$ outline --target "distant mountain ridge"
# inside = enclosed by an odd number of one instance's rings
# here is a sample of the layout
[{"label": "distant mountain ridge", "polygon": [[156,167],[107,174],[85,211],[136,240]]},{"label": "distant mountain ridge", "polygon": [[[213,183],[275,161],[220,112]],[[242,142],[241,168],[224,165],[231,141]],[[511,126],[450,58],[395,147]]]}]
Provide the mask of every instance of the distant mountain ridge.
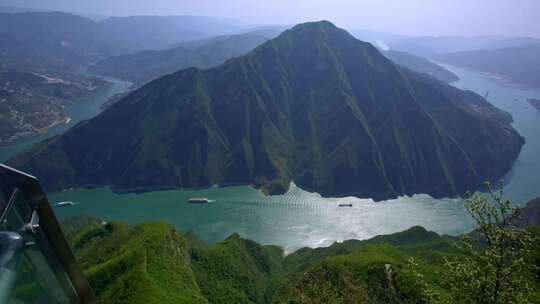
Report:
[{"label": "distant mountain ridge", "polygon": [[437,60],[450,64],[468,68],[478,71],[488,73],[502,78],[502,80],[523,86],[528,87],[540,88],[540,42],[538,45],[524,46],[491,50],[481,50],[461,52],[444,54],[437,57]]},{"label": "distant mountain ridge", "polygon": [[[153,79],[172,73],[183,68],[194,67],[203,69],[216,66],[228,59],[242,55],[253,49],[264,42],[274,37],[276,31],[255,30],[257,31],[233,35],[226,35],[197,40],[178,43],[173,48],[162,50],[151,51],[147,50],[135,53],[107,58],[90,67],[90,71],[99,74],[122,79],[141,84]],[[446,82],[458,81],[458,77],[453,73],[442,67],[424,58],[403,52],[397,51],[383,51],[383,54],[393,62],[417,72],[424,73],[441,81]]]},{"label": "distant mountain ridge", "polygon": [[419,72],[424,73],[441,81],[449,83],[459,80],[458,76],[446,69],[424,58],[404,52],[398,51],[388,50],[381,53],[395,63],[412,70]]},{"label": "distant mountain ridge", "polygon": [[[57,60],[65,64],[85,65],[112,56],[148,49],[160,49],[181,42],[212,36],[237,29],[239,27],[217,18],[189,16],[148,16],[112,17],[98,22],[73,14],[61,12],[19,12],[15,13],[0,13],[0,35],[39,52],[40,57]],[[0,54],[7,51],[0,47]]]},{"label": "distant mountain ridge", "polygon": [[479,50],[492,50],[513,47],[520,47],[540,45],[540,38],[524,37],[485,36],[470,37],[462,36],[428,36],[412,37],[395,35],[389,36],[382,40],[390,49],[403,51],[425,57],[432,57],[446,53],[461,52]]},{"label": "distant mountain ridge", "polygon": [[0,5],[0,13],[12,13],[31,12],[39,12],[48,11],[46,10],[38,9],[34,8],[30,8],[11,6],[6,6]]},{"label": "distant mountain ridge", "polygon": [[[66,65],[83,65],[94,60],[129,51],[131,48],[126,41],[113,35],[105,28],[101,26],[97,22],[78,16],[66,13],[56,12],[28,12],[24,13],[0,13],[0,34],[10,38],[25,47],[29,47],[42,58]],[[0,49],[0,53],[7,51]]]},{"label": "distant mountain ridge", "polygon": [[[110,18],[100,22],[71,13],[48,11],[36,11],[20,8],[0,8],[0,35],[0,74],[1,81],[0,112],[0,144],[10,143],[20,137],[46,131],[50,127],[68,120],[63,109],[85,96],[94,94],[105,87],[104,81],[98,80],[83,72],[87,66],[109,57],[139,51],[144,48],[159,49],[179,42],[236,29],[235,25],[229,25],[226,20],[205,17],[189,16],[145,16]],[[46,83],[30,87],[35,81],[25,82],[32,79],[32,74],[38,74],[48,78],[55,79],[56,83]],[[204,57],[193,61],[197,63],[212,62],[219,59],[210,56],[206,62]],[[203,33],[194,33],[194,28],[200,29]],[[65,92],[69,92],[69,98],[65,98]],[[172,72],[178,70],[173,66]],[[228,56],[225,51],[222,56]]]},{"label": "distant mountain ridge", "polygon": [[120,192],[162,188],[187,188],[234,184],[252,184],[270,193],[285,192],[292,180],[302,188],[329,196],[355,195],[380,200],[404,194],[427,193],[437,197],[458,195],[479,188],[484,181],[499,178],[509,170],[524,143],[523,139],[510,125],[510,115],[492,106],[480,96],[470,91],[462,91],[426,76],[402,68],[392,63],[370,44],[360,41],[328,22],[300,24],[258,47],[246,55],[232,59],[215,68],[204,70],[190,68],[152,81],[124,98],[95,118],[81,123],[66,133],[37,145],[29,151],[9,161],[10,165],[36,175],[49,190],[89,185],[107,185]]},{"label": "distant mountain ridge", "polygon": [[245,33],[247,34],[230,35],[215,37],[201,41],[197,41],[182,43],[173,48],[164,50],[154,51],[147,50],[131,54],[107,58],[90,67],[90,71],[99,74],[124,79],[138,84],[142,84],[148,81],[177,71],[188,67],[207,68],[219,65],[228,59],[242,55],[268,40],[266,37],[256,34]]},{"label": "distant mountain ridge", "polygon": [[129,50],[123,41],[113,36],[97,23],[91,20],[71,14],[56,12],[28,12],[24,13],[0,13],[0,144],[9,144],[20,137],[46,131],[51,127],[70,120],[64,112],[66,107],[86,96],[90,96],[106,87],[107,82],[79,72],[87,63]]},{"label": "distant mountain ridge", "polygon": [[223,19],[209,17],[195,16],[131,16],[127,17],[111,17],[99,22],[111,32],[128,40],[139,43],[139,50],[154,50],[166,48],[178,42],[201,39],[207,37],[226,34],[239,30],[241,27],[233,22]]}]

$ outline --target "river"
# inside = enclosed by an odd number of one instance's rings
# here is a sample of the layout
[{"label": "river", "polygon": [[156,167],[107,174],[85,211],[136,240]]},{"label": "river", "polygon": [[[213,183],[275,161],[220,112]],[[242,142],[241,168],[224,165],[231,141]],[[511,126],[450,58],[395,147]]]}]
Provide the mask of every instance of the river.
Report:
[{"label": "river", "polygon": [[[89,214],[108,220],[118,220],[133,224],[151,220],[166,220],[182,231],[194,230],[201,239],[210,243],[222,240],[234,232],[264,244],[278,244],[290,251],[306,246],[313,247],[327,246],[334,242],[349,239],[366,239],[376,235],[397,232],[418,224],[439,233],[456,235],[471,230],[474,224],[465,211],[462,199],[435,199],[423,194],[374,203],[371,199],[345,198],[324,198],[317,194],[307,192],[293,185],[287,194],[267,197],[251,187],[246,186],[215,188],[199,191],[158,191],[139,194],[117,194],[106,188],[80,189],[50,194],[50,202],[73,201],[77,204],[71,207],[55,209],[57,216],[63,218],[80,214]],[[455,83],[455,87],[471,89],[484,96],[489,90],[488,100],[495,105],[511,113],[515,121],[514,125],[527,141],[508,178],[506,189],[507,196],[516,202],[523,203],[536,196],[540,196],[540,154],[540,114],[525,101],[529,98],[540,98],[540,90],[527,90],[506,86],[492,81],[481,74],[450,66],[445,66],[459,76],[461,80]],[[193,196],[206,196],[213,201],[205,205],[187,205],[186,199]],[[339,202],[351,202],[353,207],[338,207]],[[93,100],[100,104],[105,101]],[[51,131],[58,133],[64,129]],[[27,145],[16,149],[24,149]]]},{"label": "river", "polygon": [[[93,94],[76,101],[66,108],[65,114],[70,118],[69,123],[61,124],[49,129],[46,133],[42,133],[34,136],[21,137],[7,147],[0,147],[0,162],[4,162],[11,157],[29,148],[35,143],[45,139],[62,133],[83,120],[91,118],[95,116],[101,112],[101,106],[111,97],[119,93],[126,92],[133,83],[103,76],[93,75],[94,76],[102,78],[110,83],[109,86]],[[81,71],[81,73],[90,74],[85,71]]]}]

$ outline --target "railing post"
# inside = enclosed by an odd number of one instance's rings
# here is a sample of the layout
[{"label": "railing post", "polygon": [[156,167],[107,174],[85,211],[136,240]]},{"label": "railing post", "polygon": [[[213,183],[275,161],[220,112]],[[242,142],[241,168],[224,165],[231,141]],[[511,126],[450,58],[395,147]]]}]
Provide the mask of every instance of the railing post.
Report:
[{"label": "railing post", "polygon": [[[10,197],[9,201],[5,203],[0,213],[0,228],[5,231],[9,230],[19,233],[24,244],[31,245],[22,250],[28,261],[36,270],[37,280],[44,290],[50,291],[52,297],[60,303],[71,303],[92,304],[97,302],[92,290],[86,278],[83,274],[57,220],[45,194],[36,178],[30,175],[4,165],[0,164],[0,189],[4,197]],[[52,285],[59,286],[59,288],[51,288]],[[0,304],[3,303],[0,294]],[[48,288],[43,288],[46,284]],[[6,279],[6,283],[10,282]]]}]

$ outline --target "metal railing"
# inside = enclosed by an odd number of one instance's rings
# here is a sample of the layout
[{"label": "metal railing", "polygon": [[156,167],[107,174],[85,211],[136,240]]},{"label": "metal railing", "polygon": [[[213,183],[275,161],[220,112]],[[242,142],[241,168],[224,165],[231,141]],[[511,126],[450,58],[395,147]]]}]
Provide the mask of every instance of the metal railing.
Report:
[{"label": "metal railing", "polygon": [[0,304],[12,302],[21,303],[77,303],[84,304],[97,303],[93,293],[75,258],[49,203],[45,194],[36,178],[7,166],[0,164]]}]

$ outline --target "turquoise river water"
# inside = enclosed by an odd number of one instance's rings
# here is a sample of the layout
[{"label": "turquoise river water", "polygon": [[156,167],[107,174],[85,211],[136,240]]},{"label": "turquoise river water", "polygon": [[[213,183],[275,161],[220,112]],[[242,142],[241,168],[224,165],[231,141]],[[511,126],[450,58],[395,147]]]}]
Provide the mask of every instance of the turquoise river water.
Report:
[{"label": "turquoise river water", "polygon": [[[193,230],[206,242],[220,241],[235,232],[261,243],[282,245],[288,252],[305,246],[314,247],[327,246],[336,241],[351,239],[366,239],[376,235],[397,232],[415,225],[420,225],[442,234],[459,234],[473,228],[472,221],[465,211],[462,199],[434,199],[427,195],[421,194],[410,197],[405,196],[390,200],[376,203],[369,199],[348,198],[324,198],[315,193],[310,193],[292,185],[290,191],[284,195],[267,197],[251,187],[245,186],[218,188],[196,191],[158,191],[139,194],[117,194],[107,188],[79,189],[49,194],[51,202],[72,201],[77,203],[71,207],[55,209],[57,216],[63,218],[80,214],[89,214],[108,220],[118,220],[133,224],[151,220],[166,220],[182,231]],[[518,203],[525,203],[532,198],[540,196],[540,114],[525,101],[529,98],[540,98],[540,90],[528,90],[503,85],[485,77],[481,74],[450,66],[446,66],[461,78],[454,86],[472,90],[484,96],[489,91],[488,101],[511,113],[515,119],[514,126],[525,138],[527,142],[507,179],[506,196]],[[99,112],[99,106],[110,96],[127,89],[128,83],[114,81],[111,90],[77,104],[68,110],[74,122],[94,116]],[[0,150],[0,162],[26,148],[33,143],[46,137],[65,131],[70,126],[61,126],[48,133],[16,143],[12,146]],[[186,199],[195,196],[203,196],[213,200],[208,205],[187,205]],[[339,202],[352,202],[353,208],[338,208]]]}]

